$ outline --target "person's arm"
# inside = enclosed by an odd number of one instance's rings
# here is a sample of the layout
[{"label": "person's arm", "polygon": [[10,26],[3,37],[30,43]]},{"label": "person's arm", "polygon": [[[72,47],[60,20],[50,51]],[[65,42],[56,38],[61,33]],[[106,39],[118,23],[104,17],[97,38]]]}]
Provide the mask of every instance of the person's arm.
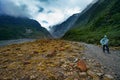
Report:
[{"label": "person's arm", "polygon": [[100,40],[101,45],[103,45],[103,39]]}]

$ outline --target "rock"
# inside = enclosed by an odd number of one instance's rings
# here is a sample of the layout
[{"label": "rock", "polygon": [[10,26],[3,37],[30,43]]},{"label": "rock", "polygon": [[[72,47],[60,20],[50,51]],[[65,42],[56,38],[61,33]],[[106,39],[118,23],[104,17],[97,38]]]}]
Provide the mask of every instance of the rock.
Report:
[{"label": "rock", "polygon": [[75,57],[74,62],[77,62],[78,60],[78,58],[76,58]]},{"label": "rock", "polygon": [[1,77],[0,80],[12,80],[12,78],[10,77],[6,77],[4,78],[2,79]]},{"label": "rock", "polygon": [[76,78],[75,78],[74,80],[80,80]]},{"label": "rock", "polygon": [[67,49],[71,46],[69,45],[68,45],[63,46]]},{"label": "rock", "polygon": [[8,67],[5,65],[3,66],[1,66],[0,69],[3,68],[4,69]]},{"label": "rock", "polygon": [[47,51],[43,49],[42,52],[46,52]]},{"label": "rock", "polygon": [[32,79],[33,80],[34,79],[35,80],[38,76],[35,74],[30,76],[30,80]]},{"label": "rock", "polygon": [[86,72],[87,70],[86,64],[83,60],[79,60],[77,63],[77,67],[83,72]]},{"label": "rock", "polygon": [[83,60],[86,60],[86,57],[82,57]]},{"label": "rock", "polygon": [[24,76],[20,79],[18,80],[30,80],[30,76]]},{"label": "rock", "polygon": [[[72,73],[71,77],[72,76],[75,80],[75,77],[77,79],[81,78],[80,77],[78,72],[73,70]],[[73,80],[73,79],[72,78],[72,80]]]},{"label": "rock", "polygon": [[73,72],[68,72],[64,75],[66,76],[70,76],[73,75]]},{"label": "rock", "polygon": [[9,56],[9,55],[10,54],[6,53],[1,54],[6,57]]},{"label": "rock", "polygon": [[16,50],[21,50],[21,48],[16,48]]},{"label": "rock", "polygon": [[30,62],[28,61],[24,61],[23,64],[26,65],[30,64]]},{"label": "rock", "polygon": [[63,47],[62,47],[58,50],[63,51],[66,49]]},{"label": "rock", "polygon": [[33,54],[38,54],[40,52],[36,51],[33,51]]},{"label": "rock", "polygon": [[68,57],[67,59],[72,62],[74,62],[74,57]]},{"label": "rock", "polygon": [[93,80],[99,80],[99,76],[96,76],[98,75],[94,72],[90,70],[88,70],[87,73],[89,76],[93,78]]},{"label": "rock", "polygon": [[66,79],[63,80],[72,80],[74,79],[70,76],[71,77],[67,77]]},{"label": "rock", "polygon": [[56,51],[55,50],[51,50],[51,52],[50,50],[46,56],[47,57],[52,57],[56,55]]},{"label": "rock", "polygon": [[57,72],[55,76],[55,79],[58,80],[59,79],[60,80],[64,80],[64,74],[60,72]]},{"label": "rock", "polygon": [[87,77],[87,73],[85,72],[80,72],[79,74],[80,78],[86,78]]},{"label": "rock", "polygon": [[9,62],[9,59],[4,59],[2,62],[2,63]]},{"label": "rock", "polygon": [[54,76],[50,76],[50,78],[49,76],[47,80],[56,80]]},{"label": "rock", "polygon": [[20,57],[24,55],[23,54],[17,54],[19,58]]},{"label": "rock", "polygon": [[97,67],[101,67],[101,64],[100,63],[96,63],[95,66]]},{"label": "rock", "polygon": [[105,74],[103,79],[106,80],[113,80],[114,78],[114,77],[108,74]]},{"label": "rock", "polygon": [[101,77],[102,75],[103,77],[104,73],[96,73],[97,75]]},{"label": "rock", "polygon": [[17,62],[13,62],[11,63],[6,67],[9,69],[17,69],[18,63]]},{"label": "rock", "polygon": [[9,47],[7,50],[6,48],[6,51],[10,51]]}]

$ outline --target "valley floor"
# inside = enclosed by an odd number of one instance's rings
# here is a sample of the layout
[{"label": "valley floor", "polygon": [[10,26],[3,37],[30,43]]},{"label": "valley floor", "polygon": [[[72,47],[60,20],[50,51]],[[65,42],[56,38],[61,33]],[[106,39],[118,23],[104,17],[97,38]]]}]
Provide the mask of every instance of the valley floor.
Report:
[{"label": "valley floor", "polygon": [[[27,43],[9,45],[9,46],[0,47],[0,80],[119,80],[120,62],[120,55],[119,53],[120,51],[111,51],[111,54],[108,54],[102,53],[102,49],[99,47],[94,45],[76,42],[67,41],[63,40],[37,40],[33,42],[25,42]],[[117,74],[116,76],[114,75]]]}]

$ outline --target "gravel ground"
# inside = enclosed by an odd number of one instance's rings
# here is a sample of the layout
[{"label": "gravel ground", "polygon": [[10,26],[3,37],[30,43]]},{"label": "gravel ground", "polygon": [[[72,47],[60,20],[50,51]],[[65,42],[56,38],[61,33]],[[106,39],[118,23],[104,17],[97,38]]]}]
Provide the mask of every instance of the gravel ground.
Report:
[{"label": "gravel ground", "polygon": [[98,46],[90,44],[82,43],[85,47],[85,53],[87,57],[96,59],[97,61],[101,63],[104,67],[104,70],[106,70],[106,72],[110,72],[110,74],[114,74],[114,75],[116,79],[116,80],[120,80],[120,50],[111,50],[110,48],[110,54],[106,53],[108,52],[104,53],[103,54],[102,48]]},{"label": "gravel ground", "polygon": [[[10,72],[12,67],[13,69],[12,71],[14,75],[14,73],[14,69],[16,69],[17,74],[16,72],[15,74],[17,75],[19,74],[19,76],[16,76],[17,78],[21,77],[23,75],[24,71],[24,67],[26,71],[24,72],[28,72],[28,73],[30,76],[34,76],[37,80],[38,77],[36,77],[32,74],[30,75],[31,66],[33,67],[33,71],[35,71],[37,69],[38,69],[35,73],[37,73],[40,68],[40,72],[41,71],[41,67],[38,67],[40,66],[39,63],[36,63],[36,58],[41,64],[41,58],[43,61],[43,63],[47,62],[46,61],[46,56],[44,60],[44,53],[48,54],[48,53],[54,53],[54,51],[51,51],[52,50],[57,50],[57,52],[55,53],[61,53],[66,53],[66,58],[64,54],[62,57],[63,58],[65,58],[65,62],[64,60],[65,63],[67,58],[68,59],[70,56],[80,53],[86,54],[84,55],[87,60],[95,60],[101,64],[102,64],[102,67],[99,68],[102,70],[104,70],[104,74],[107,74],[114,75],[115,79],[116,80],[120,80],[120,51],[118,50],[111,50],[110,48],[110,54],[104,53],[102,52],[102,48],[98,46],[90,44],[83,43],[79,42],[72,42],[56,40],[51,41],[43,40],[38,41],[16,45],[12,45],[7,47],[8,46],[2,48],[1,46],[1,57],[0,59],[1,63],[4,62],[6,62],[6,64],[1,64],[1,70],[4,70],[0,72],[2,73],[7,71],[6,70],[10,70],[5,73],[7,76],[8,77],[12,75],[9,73],[9,76],[8,75],[8,72]],[[17,70],[16,68],[16,66],[20,67],[21,70]],[[45,66],[41,66],[43,67],[43,69],[49,64],[43,64]],[[59,64],[59,58],[57,58],[58,60],[56,64]],[[34,68],[34,65],[32,63],[36,64],[35,70]],[[20,76],[19,71],[23,73]],[[89,67],[94,67],[94,65],[90,64],[93,65]],[[23,64],[23,66],[22,66],[18,64]],[[63,55],[61,54],[57,56]],[[28,60],[26,63],[26,59]],[[10,60],[12,61],[14,62],[10,62]],[[26,76],[23,76],[24,77],[26,78]],[[50,50],[50,52],[49,52],[49,48]],[[4,55],[2,54],[3,52],[4,54]],[[55,57],[58,55],[57,55],[53,57]],[[79,55],[75,56],[78,57],[78,56]],[[43,74],[45,73],[43,72],[42,72]],[[47,72],[46,72],[47,74],[49,73]],[[39,76],[39,75],[40,74],[36,75]],[[84,46],[84,51],[83,49]],[[51,63],[50,64],[52,67]],[[73,71],[72,73],[74,74]],[[94,63],[93,61],[92,63]],[[38,80],[40,80],[39,78]],[[70,54],[67,54],[68,53]],[[9,55],[10,54],[12,55]],[[21,57],[22,56],[24,57]],[[35,58],[32,58],[33,57]],[[65,65],[66,67],[66,64]],[[25,67],[26,66],[28,67]]]}]

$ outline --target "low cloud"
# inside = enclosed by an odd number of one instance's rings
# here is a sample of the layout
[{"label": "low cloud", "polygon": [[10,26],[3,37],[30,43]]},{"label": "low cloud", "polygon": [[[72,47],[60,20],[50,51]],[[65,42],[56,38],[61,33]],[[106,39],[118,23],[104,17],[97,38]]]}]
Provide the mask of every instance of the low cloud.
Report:
[{"label": "low cloud", "polygon": [[78,13],[82,11],[85,7],[93,1],[94,0],[0,0],[0,14],[4,14],[17,17],[26,17],[37,20],[42,26],[48,28],[50,26],[52,26],[58,24],[62,22],[72,15],[76,13]]}]

